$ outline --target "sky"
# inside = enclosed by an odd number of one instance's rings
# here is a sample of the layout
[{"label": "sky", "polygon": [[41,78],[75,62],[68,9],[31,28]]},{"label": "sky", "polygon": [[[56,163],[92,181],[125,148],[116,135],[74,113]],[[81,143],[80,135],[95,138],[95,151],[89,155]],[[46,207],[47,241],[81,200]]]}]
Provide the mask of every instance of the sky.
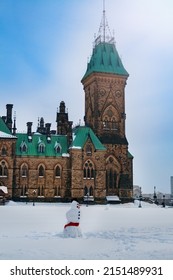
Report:
[{"label": "sky", "polygon": [[[87,62],[92,53],[94,37],[98,32],[102,16],[103,6],[103,0],[4,0],[0,0],[0,116],[6,115],[6,103],[14,104],[13,110],[16,114],[18,131],[26,131],[26,122],[33,121],[33,131],[37,128],[38,117],[44,117],[45,122],[52,123],[51,129],[56,129],[56,112],[61,100],[65,101],[69,116],[74,125],[83,122],[84,110],[84,93],[81,80],[86,70]],[[105,0],[106,16],[110,30],[114,33],[117,49],[124,66],[130,75],[126,87],[126,134],[129,144],[129,151],[134,157],[134,185],[139,185],[144,193],[152,193],[155,185],[157,191],[170,194],[170,178],[173,174],[173,115],[172,111],[173,97],[173,81],[172,77],[173,67],[173,0]]]}]

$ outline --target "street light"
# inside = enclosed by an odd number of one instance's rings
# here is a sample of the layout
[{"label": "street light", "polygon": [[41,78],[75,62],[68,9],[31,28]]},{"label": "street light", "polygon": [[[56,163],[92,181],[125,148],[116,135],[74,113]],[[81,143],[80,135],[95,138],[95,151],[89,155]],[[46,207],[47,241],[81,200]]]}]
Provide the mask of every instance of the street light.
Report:
[{"label": "street light", "polygon": [[163,199],[162,206],[165,207],[165,195],[163,195]]},{"label": "street light", "polygon": [[35,206],[35,200],[36,194],[36,190],[33,190],[33,206]]},{"label": "street light", "polygon": [[29,193],[27,192],[25,193],[26,197],[26,203],[27,205],[28,197]]},{"label": "street light", "polygon": [[154,185],[154,193],[153,197],[155,205],[156,204],[158,204],[156,192],[156,187]]},{"label": "street light", "polygon": [[89,192],[87,192],[87,202],[86,207],[88,207],[89,201]]},{"label": "street light", "polygon": [[142,207],[141,203],[142,197],[142,193],[141,188],[140,186],[140,191],[139,202],[139,206],[137,207],[141,208]]}]

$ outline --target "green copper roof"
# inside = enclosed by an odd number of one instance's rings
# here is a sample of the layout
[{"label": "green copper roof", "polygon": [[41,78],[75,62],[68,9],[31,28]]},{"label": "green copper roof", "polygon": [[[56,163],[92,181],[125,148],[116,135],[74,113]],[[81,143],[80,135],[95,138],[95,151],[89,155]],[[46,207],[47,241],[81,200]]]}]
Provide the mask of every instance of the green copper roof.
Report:
[{"label": "green copper roof", "polygon": [[91,128],[83,126],[80,126],[74,129],[74,135],[73,142],[71,146],[71,148],[83,149],[81,148],[83,148],[85,144],[88,139],[89,138],[90,138],[96,150],[106,150],[106,149],[102,144]]},{"label": "green copper roof", "polygon": [[47,137],[46,135],[41,135],[43,134],[36,133],[31,136],[29,136],[25,133],[17,133],[16,136],[17,136],[16,151],[16,155],[25,156],[52,156],[56,157],[61,156],[68,156],[68,150],[67,137],[62,135],[51,135],[51,137]]},{"label": "green copper roof", "polygon": [[11,134],[10,130],[8,128],[1,117],[0,118],[0,131],[8,134]]},{"label": "green copper roof", "polygon": [[123,65],[115,46],[114,43],[113,43],[102,42],[95,46],[94,50],[93,48],[93,53],[91,57],[90,61],[87,66],[87,70],[82,80],[84,79],[91,74],[95,72],[108,73],[114,74],[118,75],[129,76],[128,72],[126,70]]}]

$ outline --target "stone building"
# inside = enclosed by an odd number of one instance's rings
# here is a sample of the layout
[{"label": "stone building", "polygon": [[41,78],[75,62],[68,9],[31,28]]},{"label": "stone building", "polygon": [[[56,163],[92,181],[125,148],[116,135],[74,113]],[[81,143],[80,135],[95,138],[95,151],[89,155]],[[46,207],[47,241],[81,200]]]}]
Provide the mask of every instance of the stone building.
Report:
[{"label": "stone building", "polygon": [[64,201],[69,201],[75,197],[82,202],[88,200],[100,203],[117,199],[122,202],[133,200],[133,158],[128,149],[128,142],[126,138],[125,127],[126,114],[125,113],[125,86],[129,75],[122,63],[114,43],[114,39],[111,34],[107,34],[105,11],[103,11],[103,16],[101,26],[98,36],[95,40],[92,55],[87,67],[86,72],[81,80],[85,94],[85,114],[84,118],[85,126],[80,126],[72,127],[73,123],[68,119],[68,115],[64,101],[61,102],[57,114],[56,123],[57,121],[56,130],[51,130],[51,123],[44,123],[44,119],[40,118],[36,133],[32,131],[32,122],[27,122],[27,133],[18,133],[16,127],[16,120],[12,120],[12,104],[7,104],[7,115],[0,118],[0,184],[8,187],[9,198],[17,200]]}]

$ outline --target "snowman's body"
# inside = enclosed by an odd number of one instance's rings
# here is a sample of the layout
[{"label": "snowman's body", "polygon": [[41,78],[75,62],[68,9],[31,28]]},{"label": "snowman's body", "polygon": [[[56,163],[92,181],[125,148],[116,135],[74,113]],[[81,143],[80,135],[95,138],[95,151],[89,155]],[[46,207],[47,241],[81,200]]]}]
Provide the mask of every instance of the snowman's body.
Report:
[{"label": "snowman's body", "polygon": [[79,202],[73,201],[71,205],[71,209],[66,213],[67,222],[68,222],[64,227],[64,237],[73,237],[71,238],[81,237],[82,235],[80,227],[80,207],[78,203]]}]

